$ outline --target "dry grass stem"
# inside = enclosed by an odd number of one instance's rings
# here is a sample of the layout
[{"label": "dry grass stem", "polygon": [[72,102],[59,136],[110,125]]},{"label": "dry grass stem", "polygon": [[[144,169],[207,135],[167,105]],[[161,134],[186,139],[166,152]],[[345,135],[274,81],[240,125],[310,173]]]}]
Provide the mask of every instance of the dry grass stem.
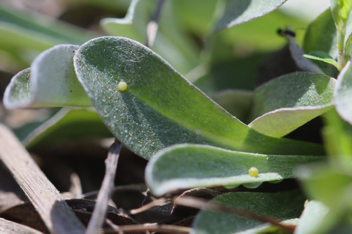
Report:
[{"label": "dry grass stem", "polygon": [[114,182],[116,171],[119,156],[121,148],[121,144],[117,139],[111,146],[106,160],[105,161],[106,169],[104,178],[102,184],[101,188],[99,191],[96,204],[91,218],[88,225],[86,234],[94,234],[99,233],[99,230],[102,226],[105,220],[109,201],[114,187]]}]

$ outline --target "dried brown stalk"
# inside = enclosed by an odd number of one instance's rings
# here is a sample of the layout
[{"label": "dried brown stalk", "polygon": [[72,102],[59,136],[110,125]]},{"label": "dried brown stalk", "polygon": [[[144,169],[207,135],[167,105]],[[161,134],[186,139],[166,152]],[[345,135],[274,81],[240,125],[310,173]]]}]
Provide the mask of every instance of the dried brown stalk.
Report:
[{"label": "dried brown stalk", "polygon": [[84,233],[85,228],[75,215],[54,186],[47,178],[12,132],[4,125],[0,123],[0,158],[13,175],[16,180],[38,212],[48,229],[53,233],[61,233],[66,234],[77,233]]}]

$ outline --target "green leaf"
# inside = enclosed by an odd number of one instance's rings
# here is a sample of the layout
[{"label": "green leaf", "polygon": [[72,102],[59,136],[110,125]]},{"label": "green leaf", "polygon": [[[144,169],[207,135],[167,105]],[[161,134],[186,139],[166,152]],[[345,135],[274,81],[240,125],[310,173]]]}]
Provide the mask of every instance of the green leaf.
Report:
[{"label": "green leaf", "polygon": [[[105,123],[117,138],[135,153],[148,159],[157,151],[167,146],[179,143],[189,143],[210,144],[230,149],[262,153],[285,154],[322,154],[320,147],[316,145],[284,139],[276,139],[259,134],[226,112],[185,79],[160,57],[148,48],[139,43],[126,38],[110,37],[100,37],[92,40],[84,44],[76,53],[74,59],[74,64],[77,75],[87,92],[95,108]],[[126,82],[128,86],[127,91],[118,91],[117,86],[120,81]]]},{"label": "green leaf", "polygon": [[337,68],[338,68],[338,66],[337,61],[336,61],[327,53],[323,51],[313,51],[308,54],[309,55],[305,54],[304,57],[314,60],[320,61],[331,64]]},{"label": "green leaf", "polygon": [[280,77],[264,84],[255,90],[253,98],[254,105],[252,110],[251,119],[255,119],[248,125],[252,128],[264,134],[275,137],[281,137],[287,134],[330,109],[333,102],[333,94],[336,80],[325,75],[312,73],[296,72]]},{"label": "green leaf", "polygon": [[220,18],[215,27],[215,32],[225,28],[229,28],[249,21],[267,14],[272,11],[276,9],[283,4],[287,0],[272,0],[268,1],[254,0],[244,0],[240,1],[236,0],[227,0],[225,8],[225,12],[221,18]]},{"label": "green leaf", "polygon": [[295,233],[300,234],[306,234],[317,233],[318,230],[323,223],[326,216],[329,210],[322,202],[314,200],[310,201],[306,201],[305,205],[304,206],[304,210],[301,216],[296,228],[295,229]]},{"label": "green leaf", "polygon": [[213,98],[213,100],[231,114],[243,122],[247,122],[246,121],[249,115],[253,100],[252,101],[253,95],[253,93],[249,91],[239,90],[225,90],[216,94]]},{"label": "green leaf", "polygon": [[350,14],[352,6],[352,1],[350,0],[330,0],[331,4],[331,10],[335,23],[336,27],[339,29],[346,26],[346,23]]},{"label": "green leaf", "polygon": [[335,106],[337,111],[342,118],[350,124],[352,124],[352,101],[351,103],[352,97],[352,67],[351,62],[348,62],[340,73],[337,79],[337,82],[336,87],[334,92]]},{"label": "green leaf", "polygon": [[[304,198],[300,192],[296,191],[288,191],[290,192],[270,193],[244,192],[228,193],[218,196],[210,201],[210,203],[224,205],[249,212],[271,217],[281,220],[298,217],[303,208]],[[192,234],[220,234],[235,233],[247,230],[254,227],[261,226],[263,222],[231,214],[209,211],[201,211],[197,216],[193,224],[193,229]]]},{"label": "green leaf", "polygon": [[80,139],[100,139],[109,137],[113,137],[110,131],[109,131],[101,120],[99,116],[94,110],[64,108],[51,118],[41,125],[35,129],[22,140],[22,143],[28,148],[38,147],[43,146],[54,145],[60,142],[71,141],[76,141]]},{"label": "green leaf", "polygon": [[90,100],[76,77],[73,67],[73,58],[74,52],[80,47],[73,45],[58,45],[40,54],[33,62],[30,69],[26,69],[15,76],[7,88],[4,95],[4,103],[5,107],[11,109],[27,107],[46,107],[69,106],[91,106]]},{"label": "green leaf", "polygon": [[[332,58],[336,58],[338,54],[338,50],[336,46],[337,41],[336,36],[336,29],[332,15],[330,9],[327,9],[312,22],[309,26],[307,30],[304,38],[303,47],[304,51],[308,54],[313,51],[322,51],[329,54]],[[317,62],[321,69],[327,74],[335,77],[338,73],[336,68],[328,64],[320,62]]]},{"label": "green leaf", "polygon": [[[238,185],[248,183],[252,184],[255,183],[259,186],[261,182],[270,181],[275,181],[295,177],[294,171],[297,166],[307,163],[321,160],[325,157],[317,156],[276,155],[267,155],[252,153],[236,152],[210,146],[200,145],[183,144],[168,147],[157,152],[147,165],[146,172],[146,183],[153,193],[158,196],[181,189],[186,189],[196,187],[202,187]],[[256,167],[260,173],[256,177],[250,176],[248,170],[252,167]]]}]

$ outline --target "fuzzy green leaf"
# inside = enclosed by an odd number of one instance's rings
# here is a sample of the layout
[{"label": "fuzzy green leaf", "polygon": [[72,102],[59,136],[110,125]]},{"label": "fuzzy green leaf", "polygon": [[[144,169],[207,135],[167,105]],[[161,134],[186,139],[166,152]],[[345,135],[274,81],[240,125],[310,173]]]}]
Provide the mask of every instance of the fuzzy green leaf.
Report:
[{"label": "fuzzy green leaf", "polygon": [[339,75],[337,79],[336,89],[334,94],[335,98],[335,103],[336,109],[340,116],[346,121],[350,124],[352,124],[352,101],[351,103],[352,97],[352,67],[351,62],[348,62]]},{"label": "fuzzy green leaf", "polygon": [[[236,186],[247,183],[259,185],[261,182],[270,181],[275,181],[294,177],[294,171],[297,166],[307,163],[321,160],[325,157],[317,156],[271,155],[266,155],[231,151],[210,146],[200,145],[183,144],[173,146],[160,150],[150,161],[146,169],[146,182],[153,193],[158,196],[180,189],[184,189],[196,187],[225,186]],[[256,167],[259,172],[258,177],[253,177],[249,175],[248,170],[252,167]]]},{"label": "fuzzy green leaf", "polygon": [[333,101],[333,94],[336,80],[324,75],[311,73],[299,72],[283,76],[266,83],[255,90],[253,99],[254,105],[252,111],[251,119],[256,118],[248,125],[263,134],[275,137],[281,137],[287,134],[330,109]]},{"label": "fuzzy green leaf", "polygon": [[6,108],[13,109],[17,108],[38,107],[76,106],[91,106],[90,100],[76,77],[73,67],[73,58],[74,52],[80,47],[73,45],[58,45],[40,54],[33,62],[30,69],[26,69],[15,76],[7,88],[4,95],[4,104]]},{"label": "fuzzy green leaf", "polygon": [[215,31],[217,31],[225,28],[229,28],[244,23],[262,16],[276,9],[283,4],[287,0],[272,0],[268,1],[254,0],[244,0],[240,1],[236,0],[228,0],[225,7],[225,11],[224,15],[220,18],[215,27]]},{"label": "fuzzy green leaf", "polygon": [[[276,218],[281,220],[299,217],[300,213],[303,208],[303,204],[305,199],[300,192],[296,191],[289,191],[291,192],[271,193],[245,192],[227,193],[219,196],[209,201],[214,204],[220,204],[254,213]],[[201,211],[197,216],[192,226],[193,226],[192,234],[226,234],[235,233],[247,230],[254,227],[262,226],[263,222],[231,214],[209,211]]]},{"label": "fuzzy green leaf", "polygon": [[[263,153],[284,154],[321,154],[322,152],[317,145],[289,140],[271,138],[258,133],[247,126],[226,112],[185,79],[160,57],[148,48],[139,43],[126,38],[110,37],[100,37],[92,40],[81,46],[74,56],[74,63],[77,75],[87,92],[95,108],[105,123],[117,138],[134,152],[148,159],[157,151],[170,145],[181,143],[190,143],[209,144],[235,150]],[[128,86],[127,91],[119,91],[116,86],[122,81],[126,82]]]}]

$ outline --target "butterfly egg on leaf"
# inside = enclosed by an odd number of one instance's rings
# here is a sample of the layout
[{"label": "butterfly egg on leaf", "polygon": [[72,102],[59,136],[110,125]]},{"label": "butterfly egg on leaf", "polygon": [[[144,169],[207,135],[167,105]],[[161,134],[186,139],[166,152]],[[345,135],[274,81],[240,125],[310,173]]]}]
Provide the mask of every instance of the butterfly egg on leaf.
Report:
[{"label": "butterfly egg on leaf", "polygon": [[123,91],[125,91],[127,88],[127,83],[123,81],[120,81],[118,84],[118,90]]},{"label": "butterfly egg on leaf", "polygon": [[258,175],[258,169],[255,167],[251,167],[248,171],[248,172],[251,177],[257,177]]}]

